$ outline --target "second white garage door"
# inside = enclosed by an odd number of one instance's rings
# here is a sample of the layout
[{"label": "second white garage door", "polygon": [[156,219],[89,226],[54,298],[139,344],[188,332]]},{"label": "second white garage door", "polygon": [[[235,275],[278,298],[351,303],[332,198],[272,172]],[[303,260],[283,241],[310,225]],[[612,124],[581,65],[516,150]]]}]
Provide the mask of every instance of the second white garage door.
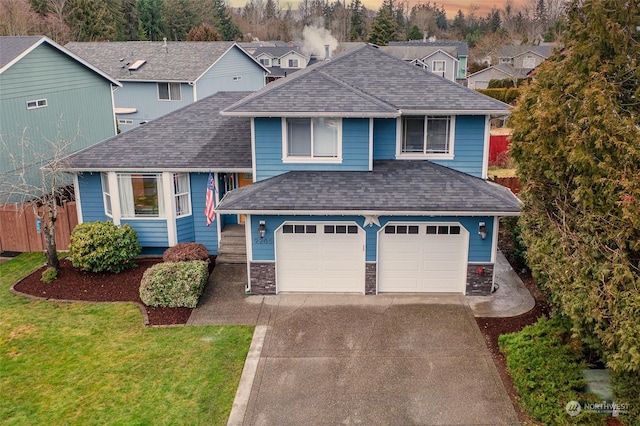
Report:
[{"label": "second white garage door", "polygon": [[466,270],[468,250],[468,231],[457,223],[435,224],[388,224],[381,231],[379,238],[378,263],[378,292],[464,292],[466,287]]},{"label": "second white garage door", "polygon": [[316,223],[293,223],[283,225],[276,233],[276,284],[278,292],[353,292],[364,293],[365,271],[365,232],[356,224]]}]

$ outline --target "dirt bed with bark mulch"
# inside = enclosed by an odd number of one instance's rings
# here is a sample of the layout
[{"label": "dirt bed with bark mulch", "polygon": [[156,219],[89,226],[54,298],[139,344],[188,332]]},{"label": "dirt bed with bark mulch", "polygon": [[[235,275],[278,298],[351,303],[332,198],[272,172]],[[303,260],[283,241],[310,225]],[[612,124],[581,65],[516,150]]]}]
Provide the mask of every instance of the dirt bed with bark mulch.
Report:
[{"label": "dirt bed with bark mulch", "polygon": [[175,325],[186,324],[192,312],[192,308],[173,308],[151,307],[145,306],[140,299],[139,292],[140,284],[144,271],[153,265],[163,261],[158,258],[136,260],[137,267],[122,272],[118,274],[102,273],[87,273],[73,267],[68,259],[61,260],[60,268],[57,279],[51,283],[46,284],[41,281],[42,272],[46,267],[41,268],[23,279],[13,287],[15,291],[28,295],[51,300],[102,302],[134,302],[138,304],[148,318],[148,325]]}]

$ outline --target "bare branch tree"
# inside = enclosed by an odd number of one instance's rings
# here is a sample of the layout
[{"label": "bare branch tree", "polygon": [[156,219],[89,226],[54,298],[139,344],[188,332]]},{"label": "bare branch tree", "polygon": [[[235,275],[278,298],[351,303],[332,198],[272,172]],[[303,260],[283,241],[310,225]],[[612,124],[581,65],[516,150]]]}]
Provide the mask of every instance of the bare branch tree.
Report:
[{"label": "bare branch tree", "polygon": [[45,255],[49,266],[58,269],[59,265],[55,236],[55,227],[58,211],[58,205],[67,194],[67,188],[71,182],[70,176],[65,172],[69,150],[80,134],[79,129],[72,139],[62,138],[59,124],[55,140],[42,136],[33,141],[29,136],[29,129],[23,129],[21,136],[16,144],[16,139],[0,135],[0,156],[8,160],[4,163],[6,168],[0,171],[0,201],[15,204],[20,209],[32,208],[36,217],[40,222],[45,244]]}]

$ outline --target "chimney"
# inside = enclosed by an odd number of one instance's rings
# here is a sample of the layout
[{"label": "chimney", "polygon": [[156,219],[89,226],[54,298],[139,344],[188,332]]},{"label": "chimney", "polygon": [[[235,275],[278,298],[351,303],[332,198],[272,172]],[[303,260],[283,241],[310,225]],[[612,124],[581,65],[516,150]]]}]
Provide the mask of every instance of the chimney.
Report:
[{"label": "chimney", "polygon": [[163,46],[165,50],[166,53],[168,53],[167,37],[163,37]]},{"label": "chimney", "polygon": [[325,61],[329,61],[330,59],[330,45],[326,44],[324,45],[325,49]]}]

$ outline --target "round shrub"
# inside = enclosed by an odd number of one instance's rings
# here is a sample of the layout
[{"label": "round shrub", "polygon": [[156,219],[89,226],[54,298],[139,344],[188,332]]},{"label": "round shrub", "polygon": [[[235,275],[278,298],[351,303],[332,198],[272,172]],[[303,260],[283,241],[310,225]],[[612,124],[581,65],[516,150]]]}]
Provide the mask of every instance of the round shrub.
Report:
[{"label": "round shrub", "polygon": [[208,278],[208,262],[197,260],[185,262],[167,262],[154,265],[144,272],[140,287],[140,298],[145,305],[156,307],[182,307],[195,308]]},{"label": "round shrub", "polygon": [[163,262],[174,262],[198,260],[209,261],[209,253],[206,247],[202,244],[190,242],[191,243],[182,243],[169,248],[163,253]]},{"label": "round shrub", "polygon": [[74,267],[90,272],[106,272],[117,273],[136,266],[134,259],[141,253],[141,247],[138,241],[136,231],[127,224],[120,226],[108,221],[99,221],[97,222],[89,222],[77,225],[72,232],[69,248],[69,256]]}]

